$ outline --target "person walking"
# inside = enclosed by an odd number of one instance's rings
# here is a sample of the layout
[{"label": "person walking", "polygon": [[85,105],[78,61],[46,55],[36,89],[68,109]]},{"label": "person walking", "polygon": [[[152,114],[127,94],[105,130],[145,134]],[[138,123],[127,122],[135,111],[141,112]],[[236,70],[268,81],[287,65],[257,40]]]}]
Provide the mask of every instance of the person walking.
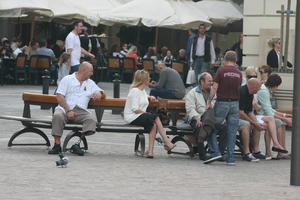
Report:
[{"label": "person walking", "polygon": [[80,39],[79,38],[79,34],[81,34],[83,27],[83,22],[81,21],[75,21],[73,24],[73,29],[68,35],[66,38],[65,43],[66,52],[71,55],[71,73],[78,71],[80,65],[80,61],[81,53],[89,57],[94,58],[96,57],[81,47]]},{"label": "person walking", "polygon": [[195,75],[198,83],[198,75],[203,72],[207,71],[209,64],[214,64],[215,62],[216,57],[213,43],[211,37],[210,37],[205,34],[206,32],[206,27],[204,24],[199,24],[198,35],[197,36],[196,34],[191,45],[190,55],[189,60],[190,58],[190,65],[194,67]]}]

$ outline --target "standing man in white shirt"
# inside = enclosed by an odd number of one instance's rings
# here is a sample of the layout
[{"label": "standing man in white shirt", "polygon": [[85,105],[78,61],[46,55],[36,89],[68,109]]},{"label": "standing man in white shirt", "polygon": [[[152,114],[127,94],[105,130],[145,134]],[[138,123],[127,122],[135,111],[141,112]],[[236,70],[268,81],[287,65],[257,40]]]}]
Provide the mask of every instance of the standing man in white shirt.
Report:
[{"label": "standing man in white shirt", "polygon": [[[95,133],[96,127],[96,121],[89,111],[87,110],[88,104],[91,98],[95,100],[100,100],[101,98],[105,98],[105,94],[103,92],[90,78],[93,74],[93,65],[87,62],[82,62],[79,68],[78,72],[76,72],[63,78],[60,83],[57,90],[57,97],[58,105],[53,115],[52,124],[52,135],[54,138],[54,145],[52,149],[47,154],[59,154],[61,151],[61,136],[62,136],[64,127],[67,122],[72,122],[76,123],[83,124],[82,132],[86,135],[90,135]],[[84,155],[84,151],[81,150],[79,144],[74,144],[71,148],[71,152],[80,155]]]},{"label": "standing man in white shirt", "polygon": [[81,53],[89,57],[94,58],[95,58],[95,56],[81,47],[79,36],[82,32],[83,26],[83,22],[81,21],[75,21],[73,24],[73,29],[68,35],[66,38],[65,43],[66,52],[70,54],[71,56],[71,73],[78,71],[79,65],[80,65],[80,61]]},{"label": "standing man in white shirt", "polygon": [[193,67],[195,72],[195,75],[198,83],[198,75],[203,72],[207,71],[209,64],[215,64],[215,61],[216,57],[213,43],[212,38],[208,36],[205,34],[206,30],[206,26],[204,24],[200,24],[199,27],[198,31],[198,35],[195,35],[190,49],[190,63]]}]

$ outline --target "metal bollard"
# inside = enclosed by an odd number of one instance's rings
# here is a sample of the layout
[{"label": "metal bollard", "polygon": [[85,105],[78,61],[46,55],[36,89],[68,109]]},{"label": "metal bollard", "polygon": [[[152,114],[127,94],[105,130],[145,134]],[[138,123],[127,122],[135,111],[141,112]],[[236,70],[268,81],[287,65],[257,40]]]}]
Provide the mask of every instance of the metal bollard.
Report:
[{"label": "metal bollard", "polygon": [[[120,75],[117,73],[115,73],[114,76],[114,78],[112,82],[113,82],[113,97],[116,98],[120,98],[120,82],[121,84]],[[121,110],[112,110],[112,114],[119,114],[123,111]]]},{"label": "metal bollard", "polygon": [[[49,94],[49,90],[50,78],[50,73],[46,68],[43,72],[42,79],[42,85],[43,83],[42,92],[44,94]],[[44,110],[50,109],[51,107],[45,105],[41,105],[41,109]]]}]

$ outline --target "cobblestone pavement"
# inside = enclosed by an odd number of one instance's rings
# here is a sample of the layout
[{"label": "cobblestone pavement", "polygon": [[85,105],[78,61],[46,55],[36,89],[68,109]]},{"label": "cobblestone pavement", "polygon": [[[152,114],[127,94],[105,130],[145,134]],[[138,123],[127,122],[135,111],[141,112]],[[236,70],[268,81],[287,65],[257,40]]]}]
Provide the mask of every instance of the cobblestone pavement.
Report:
[{"label": "cobblestone pavement", "polygon": [[[300,199],[300,188],[289,186],[290,168],[290,161],[286,160],[272,161],[261,161],[257,163],[249,163],[241,160],[240,156],[237,156],[237,166],[227,166],[220,162],[209,165],[202,164],[199,160],[177,155],[167,155],[160,144],[155,146],[155,156],[153,160],[135,156],[133,152],[135,134],[128,134],[98,133],[88,138],[89,150],[84,157],[80,157],[68,154],[70,162],[67,168],[57,168],[54,163],[59,157],[47,155],[46,147],[17,147],[7,148],[7,143],[12,133],[23,127],[19,122],[0,120],[0,200],[21,200],[35,200],[45,199],[49,200],[66,199],[74,200],[105,199],[121,199],[152,200],[163,199],[167,200],[224,199],[238,200],[245,199],[253,200],[264,199],[277,200]],[[21,116],[23,107],[21,96],[23,91],[34,92],[41,92],[41,86],[0,86],[0,106],[1,114],[5,114]],[[33,108],[33,116],[46,118],[51,116],[50,111],[41,110],[37,107]],[[18,141],[41,141],[39,137],[32,134],[20,137]],[[104,114],[104,120],[115,121],[122,121],[121,116],[111,115],[111,111]],[[106,91],[109,97],[112,97],[112,84],[105,83],[101,85]],[[121,91],[121,97],[126,97],[129,85],[122,84]],[[287,145],[290,149],[291,132],[287,132]],[[51,140],[50,130],[44,130]],[[56,88],[51,87],[51,93]]]}]

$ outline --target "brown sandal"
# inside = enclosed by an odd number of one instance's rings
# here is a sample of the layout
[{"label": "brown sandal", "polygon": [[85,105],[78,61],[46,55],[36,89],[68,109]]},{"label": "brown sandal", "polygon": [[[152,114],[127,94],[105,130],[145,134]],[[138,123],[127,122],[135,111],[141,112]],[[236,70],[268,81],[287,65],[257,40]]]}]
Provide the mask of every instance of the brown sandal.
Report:
[{"label": "brown sandal", "polygon": [[164,145],[164,149],[167,151],[170,151],[176,147],[176,145],[174,144],[170,147],[166,145]]},{"label": "brown sandal", "polygon": [[146,151],[143,156],[146,158],[153,159],[155,157],[153,155],[149,155],[149,153],[150,152]]}]

